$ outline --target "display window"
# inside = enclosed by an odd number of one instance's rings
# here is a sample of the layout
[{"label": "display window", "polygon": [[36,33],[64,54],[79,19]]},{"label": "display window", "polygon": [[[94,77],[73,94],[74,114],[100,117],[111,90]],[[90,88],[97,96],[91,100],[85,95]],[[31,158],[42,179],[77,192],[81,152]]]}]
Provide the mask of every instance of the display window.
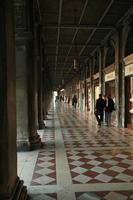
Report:
[{"label": "display window", "polygon": [[133,54],[132,54],[128,55],[128,56],[124,58],[125,66],[125,126],[129,128],[133,129]]},{"label": "display window", "polygon": [[87,86],[86,91],[86,101],[87,111],[90,111],[90,107],[91,99],[91,93],[90,88],[91,87]]},{"label": "display window", "polygon": [[126,127],[131,128],[133,129],[133,77],[126,77],[125,80],[125,87],[126,85],[125,92],[125,116],[126,114],[125,119],[126,123]]},{"label": "display window", "polygon": [[95,104],[96,102],[96,101],[99,97],[99,86],[97,84],[95,87]]},{"label": "display window", "polygon": [[[105,83],[105,91],[106,95],[111,95],[111,97],[113,100],[115,104],[115,80],[112,80]],[[117,112],[113,111],[111,117],[111,122],[115,127],[116,123],[116,113]]]},{"label": "display window", "polygon": [[105,91],[106,95],[111,95],[111,97],[114,101],[115,103],[115,80],[111,80],[113,81],[109,81],[105,83]]}]

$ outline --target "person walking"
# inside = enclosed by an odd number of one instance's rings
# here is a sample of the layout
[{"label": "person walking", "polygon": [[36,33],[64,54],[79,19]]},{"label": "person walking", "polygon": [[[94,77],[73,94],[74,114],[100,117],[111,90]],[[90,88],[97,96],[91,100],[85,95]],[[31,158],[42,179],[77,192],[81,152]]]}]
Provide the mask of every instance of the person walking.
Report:
[{"label": "person walking", "polygon": [[115,111],[114,106],[114,102],[112,98],[111,99],[111,95],[108,95],[108,96],[105,101],[106,105],[105,103],[105,120],[107,124],[107,126],[110,126],[111,124],[111,114],[114,109]]},{"label": "person walking", "polygon": [[75,94],[72,99],[72,104],[75,109],[76,109],[77,102],[77,98]]},{"label": "person walking", "polygon": [[105,103],[104,99],[103,99],[101,94],[99,94],[99,97],[96,102],[95,109],[95,115],[98,122],[98,125],[102,126],[101,125],[102,120],[103,122],[103,117],[105,105]]}]

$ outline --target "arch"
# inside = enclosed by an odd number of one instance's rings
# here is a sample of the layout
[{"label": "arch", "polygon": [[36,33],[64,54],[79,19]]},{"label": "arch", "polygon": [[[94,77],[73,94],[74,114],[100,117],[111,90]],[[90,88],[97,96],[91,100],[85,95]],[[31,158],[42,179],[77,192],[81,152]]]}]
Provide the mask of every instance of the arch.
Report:
[{"label": "arch", "polygon": [[133,54],[133,26],[132,26],[129,31],[128,34],[125,46],[125,50],[124,48],[125,52],[125,57],[131,54],[132,52]]},{"label": "arch", "polygon": [[113,41],[110,41],[108,45],[108,46],[105,59],[105,67],[106,67],[114,63],[115,61],[115,46]]},{"label": "arch", "polygon": [[99,52],[96,52],[94,56],[95,61],[94,70],[94,74],[98,72],[99,70]]}]

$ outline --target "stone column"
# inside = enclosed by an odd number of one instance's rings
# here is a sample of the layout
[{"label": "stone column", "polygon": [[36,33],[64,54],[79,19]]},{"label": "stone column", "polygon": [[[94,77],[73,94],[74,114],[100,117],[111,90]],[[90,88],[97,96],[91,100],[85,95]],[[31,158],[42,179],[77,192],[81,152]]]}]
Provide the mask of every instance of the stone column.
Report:
[{"label": "stone column", "polygon": [[26,189],[23,185],[23,181],[21,181],[17,175],[17,159],[16,136],[16,80],[15,57],[15,43],[14,39],[13,12],[13,0],[7,0],[5,1],[1,1],[0,10],[0,20],[1,24],[0,39],[0,46],[1,44],[0,53],[0,199],[3,200],[26,200],[27,194]]},{"label": "stone column", "polygon": [[90,111],[92,114],[94,111],[94,90],[93,77],[93,64],[92,60],[93,59],[89,60],[90,72],[90,88],[91,98]]},{"label": "stone column", "polygon": [[120,127],[124,126],[122,125],[123,117],[123,102],[124,104],[123,99],[124,101],[123,96],[124,95],[125,97],[125,90],[122,90],[125,88],[123,87],[125,84],[125,69],[124,69],[125,67],[121,59],[119,58],[121,58],[122,46],[122,28],[121,30],[122,26],[118,31],[118,36],[117,43],[118,47],[116,48],[118,52],[117,55],[120,57],[116,58],[116,63],[118,63],[118,69],[116,69],[118,73],[118,82],[116,83],[117,85],[117,91],[119,95],[118,102],[117,100],[118,104],[117,103],[118,107],[118,111],[117,114],[118,126]]},{"label": "stone column", "polygon": [[43,69],[42,80],[42,103],[43,115],[43,119],[44,121],[46,117],[45,106],[45,81],[44,76],[45,78],[44,74],[45,72]]},{"label": "stone column", "polygon": [[106,61],[107,57],[106,59],[107,55],[108,48],[105,46],[103,49],[103,62],[102,63],[103,67],[102,68],[103,78],[102,91],[105,96],[105,73]]},{"label": "stone column", "polygon": [[125,127],[127,125],[126,120],[126,115],[125,100],[126,96],[125,98],[125,62],[124,64],[125,50],[126,44],[129,32],[131,28],[130,19],[128,22],[127,20],[123,26],[121,33],[120,46],[120,60],[122,71],[122,86],[121,84],[122,95],[121,97],[122,101],[121,105],[123,106],[121,106],[122,120],[121,118],[122,122],[122,127]]},{"label": "stone column", "polygon": [[47,101],[48,99],[47,95],[47,91],[46,78],[46,74],[44,73],[46,73],[44,69],[43,76],[43,119],[45,120],[47,117]]},{"label": "stone column", "polygon": [[19,151],[22,151],[35,149],[40,147],[41,142],[38,134],[37,133],[37,111],[36,107],[37,101],[37,79],[36,81],[37,76],[37,72],[33,66],[34,66],[33,57],[34,57],[33,50],[33,46],[32,49],[33,44],[33,40],[29,40],[27,43],[19,45],[16,46],[16,77],[17,87],[16,85],[17,101],[17,147]]},{"label": "stone column", "polygon": [[29,128],[29,136],[30,150],[39,148],[41,144],[41,140],[38,134],[37,133],[37,71],[36,58],[34,54],[34,50],[35,46],[34,47],[33,41],[31,41],[28,46],[28,110]]},{"label": "stone column", "polygon": [[39,67],[38,70],[38,126],[39,124],[38,128],[41,129],[43,129],[45,126],[43,120],[43,113],[42,98],[42,70],[41,66],[37,66]]},{"label": "stone column", "polygon": [[115,84],[115,88],[116,106],[116,125],[119,127],[124,127],[124,125],[123,114],[125,113],[124,108],[125,99],[124,101],[125,91],[124,87],[125,81],[125,76],[124,65],[122,61],[122,47],[123,49],[122,40],[123,40],[122,35],[122,27],[120,27],[117,31],[113,38],[111,42],[115,49],[115,77],[116,75]]},{"label": "stone column", "polygon": [[95,58],[93,55],[92,62],[92,75],[91,73],[92,79],[92,113],[94,113],[95,105],[95,97],[94,99],[95,95],[95,87],[94,80],[93,76],[95,72],[94,73],[95,69]]},{"label": "stone column", "polygon": [[48,76],[47,78],[48,75],[46,71],[44,71],[44,118],[46,118],[48,111],[51,100],[51,91],[52,91],[49,81]]},{"label": "stone column", "polygon": [[104,85],[104,79],[103,66],[103,48],[99,49],[99,94],[102,93],[100,94],[104,94],[104,87],[103,89]]},{"label": "stone column", "polygon": [[[20,14],[19,12],[20,8],[15,5],[18,12],[16,18],[16,65],[17,69],[16,70],[17,74],[16,72],[17,89],[16,87],[17,95],[17,142],[18,150],[30,150],[39,148],[41,144],[41,141],[39,136],[37,133],[37,67],[36,63],[35,50],[36,46],[34,45],[35,41],[33,38],[33,27],[34,27],[32,23],[33,15],[33,3],[34,2],[30,1],[30,7],[26,6],[29,8],[29,13],[28,10],[23,9],[23,15],[18,15]],[[28,16],[27,17],[27,23],[24,21],[25,17],[24,16]],[[23,16],[23,18],[19,21],[24,23],[18,23],[20,18],[22,17]],[[25,8],[22,5],[21,9]],[[27,15],[26,15],[26,11],[27,11]],[[20,32],[20,28],[21,26],[21,30]],[[22,4],[23,5],[23,1]]]},{"label": "stone column", "polygon": [[24,150],[29,150],[29,128],[28,109],[28,82],[27,57],[27,49],[26,44],[24,45],[25,44],[17,46],[16,47],[16,91],[17,109],[17,147],[19,151]]},{"label": "stone column", "polygon": [[[42,75],[43,71],[42,71],[44,66],[43,65],[43,51],[42,53],[43,49],[41,43],[41,38],[40,38],[39,39],[39,43],[40,43],[39,47],[40,55],[40,59],[38,61],[38,121],[39,129],[41,129],[45,128],[45,125],[43,119],[43,113],[42,98]],[[40,36],[41,37],[41,34],[39,29]]]},{"label": "stone column", "polygon": [[33,35],[33,40],[29,41],[28,46],[27,44],[28,59],[27,57],[28,67],[28,110],[29,128],[29,137],[30,149],[36,149],[40,147],[41,145],[41,141],[40,137],[37,133],[38,121],[38,108],[37,97],[38,93],[37,88],[37,79],[38,55],[38,46],[37,27],[37,21],[36,23],[37,15],[37,8],[36,1],[34,1],[32,0],[31,3],[30,12],[32,20],[31,21],[31,28]]},{"label": "stone column", "polygon": [[121,94],[122,90],[121,92],[122,76],[122,72],[119,60],[120,56],[119,41],[120,43],[119,33],[117,32],[114,37],[112,41],[111,40],[113,47],[114,45],[115,51],[115,78],[116,76],[115,81],[115,89],[116,105],[116,124],[119,128],[120,127],[122,126],[121,115],[122,114],[121,111],[121,100],[122,92]]}]

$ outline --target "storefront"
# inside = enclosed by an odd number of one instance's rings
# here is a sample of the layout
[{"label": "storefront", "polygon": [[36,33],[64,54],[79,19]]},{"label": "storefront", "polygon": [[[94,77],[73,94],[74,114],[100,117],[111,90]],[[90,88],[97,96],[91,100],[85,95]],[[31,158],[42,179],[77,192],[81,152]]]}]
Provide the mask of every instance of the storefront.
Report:
[{"label": "storefront", "polygon": [[72,83],[72,87],[71,96],[71,101],[73,97],[75,94],[77,98],[77,106],[80,107],[80,81],[76,79],[74,79]]},{"label": "storefront", "polygon": [[77,104],[79,108],[80,105],[80,82],[78,80],[76,83],[76,89],[75,93],[77,97]]},{"label": "storefront", "polygon": [[112,72],[111,72],[105,75],[105,94],[107,95],[111,95],[111,97],[115,102],[115,71],[114,71]]},{"label": "storefront", "polygon": [[90,83],[90,78],[87,78],[86,81],[86,110],[89,111],[90,111],[91,105],[91,96]]},{"label": "storefront", "polygon": [[94,106],[96,102],[96,101],[99,97],[99,73],[95,73],[97,74],[93,75],[93,76],[94,81],[93,79],[94,86]]},{"label": "storefront", "polygon": [[82,111],[85,111],[85,82],[84,81],[80,81],[80,107]]},{"label": "storefront", "polygon": [[[115,65],[113,64],[109,66],[105,69],[105,95],[111,95],[112,100],[113,98],[114,104],[115,102],[115,94],[116,96],[115,91],[116,93],[115,87],[116,83],[115,85]],[[113,125],[115,126],[116,124],[116,112],[114,111],[111,116],[111,120]]]},{"label": "storefront", "polygon": [[115,65],[113,64],[105,68],[105,78],[104,76],[105,82],[105,94],[107,95],[111,95],[111,97],[114,101],[115,103]]},{"label": "storefront", "polygon": [[125,65],[125,126],[129,128],[132,128],[133,130],[133,54],[132,54],[128,56],[124,59]]}]

